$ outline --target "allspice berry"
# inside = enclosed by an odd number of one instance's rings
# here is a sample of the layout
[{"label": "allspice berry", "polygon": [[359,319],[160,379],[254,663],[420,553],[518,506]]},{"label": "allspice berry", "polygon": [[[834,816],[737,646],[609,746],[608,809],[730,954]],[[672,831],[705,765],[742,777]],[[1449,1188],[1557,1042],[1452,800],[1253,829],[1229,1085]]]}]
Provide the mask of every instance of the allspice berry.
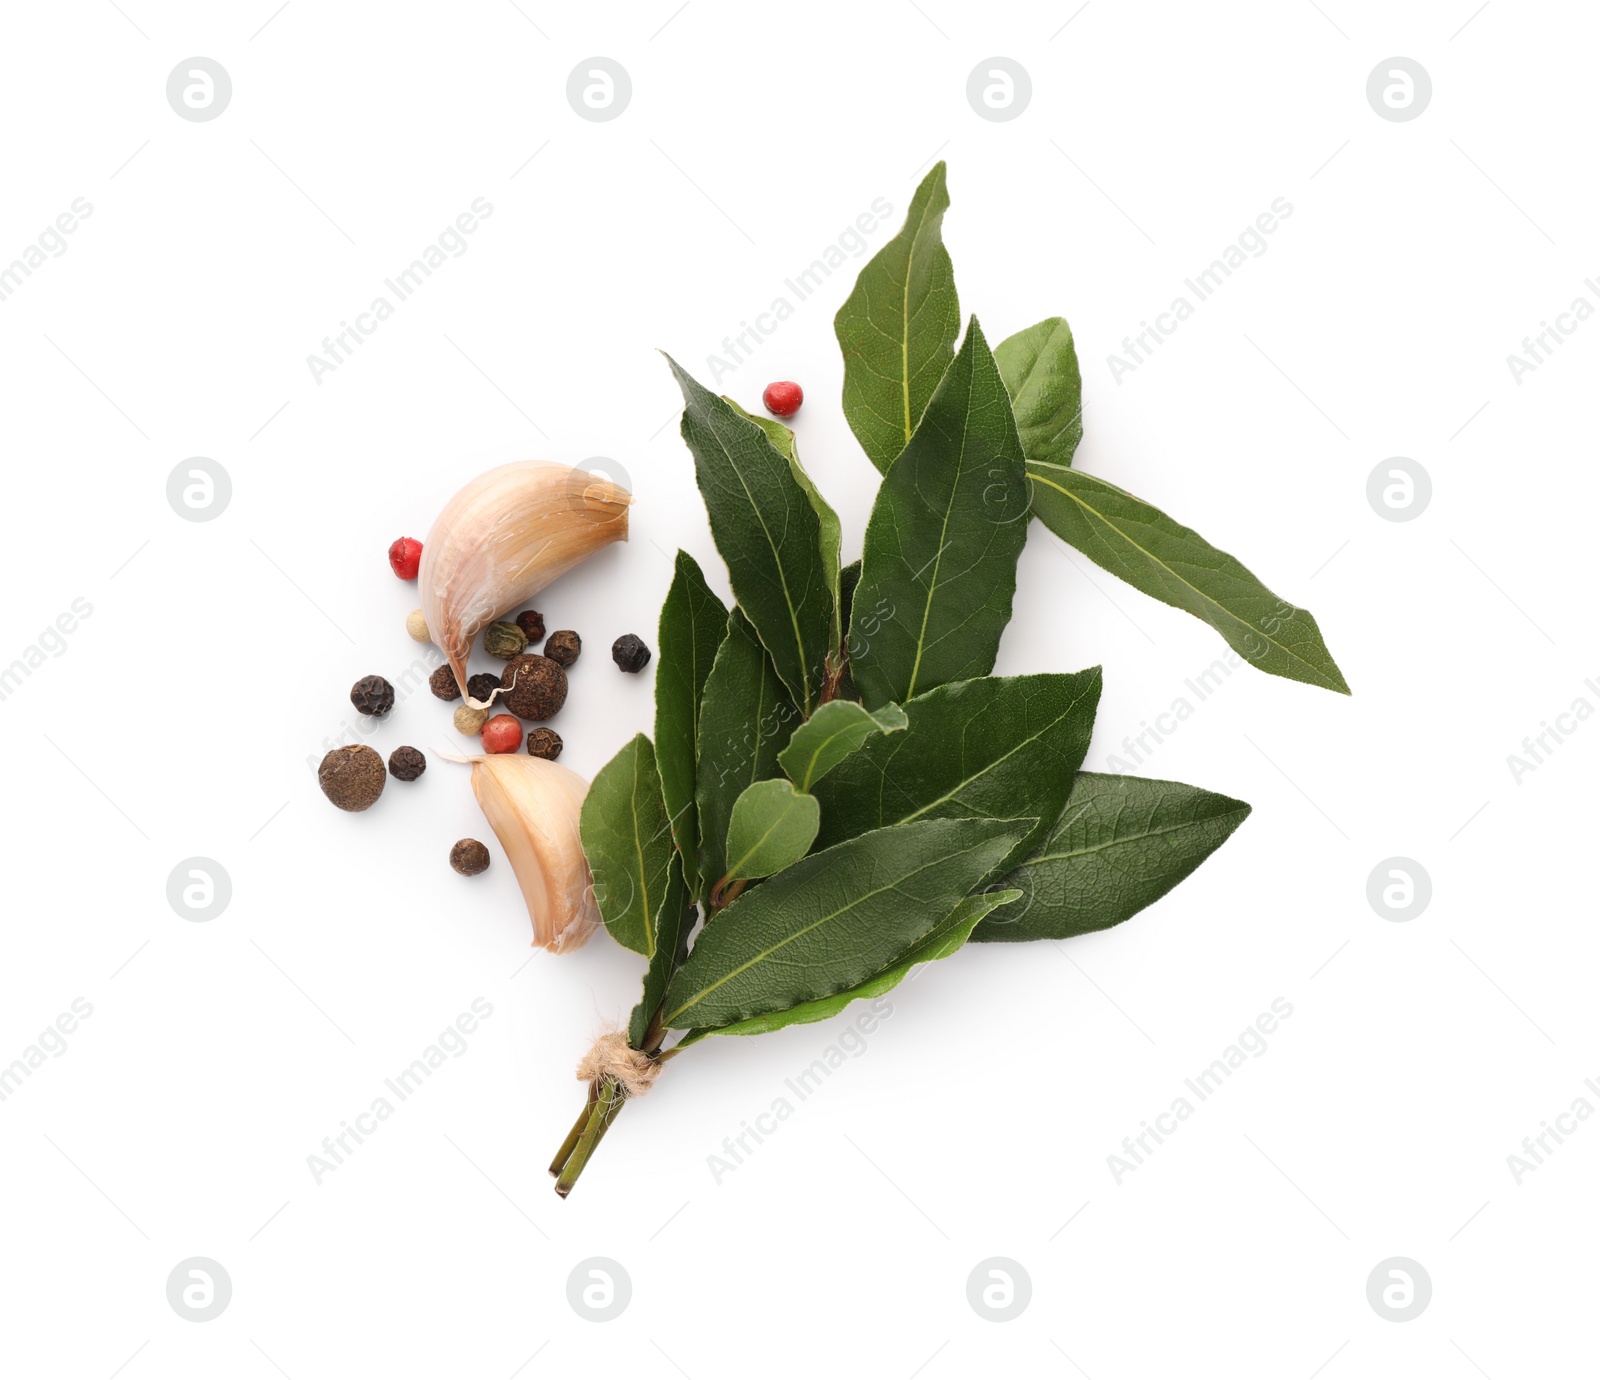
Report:
[{"label": "allspice berry", "polygon": [[551,719],[563,707],[568,691],[568,681],[564,670],[556,661],[538,654],[526,653],[511,660],[501,681],[503,692],[498,703],[519,718],[536,721]]},{"label": "allspice berry", "polygon": [[467,692],[469,697],[482,703],[487,703],[490,697],[501,685],[501,678],[491,673],[480,673],[467,678]]},{"label": "allspice berry", "polygon": [[336,748],[325,755],[318,769],[318,783],[327,798],[340,809],[352,812],[364,811],[376,802],[382,793],[386,780],[383,760],[375,750],[368,746],[356,744]]},{"label": "allspice berry", "polygon": [[531,646],[543,640],[545,636],[545,626],[543,614],[535,610],[526,610],[516,615],[514,621],[523,632],[527,640],[527,644]]},{"label": "allspice berry", "polygon": [[426,769],[426,758],[422,752],[410,746],[400,746],[390,756],[388,766],[389,772],[397,779],[408,782],[418,779]]},{"label": "allspice berry", "polygon": [[473,876],[482,873],[489,867],[491,859],[489,851],[483,843],[474,839],[462,839],[455,843],[450,852],[450,864],[460,875]]},{"label": "allspice berry", "polygon": [[638,673],[649,663],[652,654],[648,646],[637,636],[630,633],[616,639],[612,648],[612,655],[614,662],[620,670],[626,673]]},{"label": "allspice berry", "polygon": [[416,641],[425,643],[431,640],[430,634],[424,613],[420,608],[408,614],[406,620],[406,627],[409,635]]},{"label": "allspice berry", "polygon": [[352,703],[361,714],[382,717],[394,707],[395,698],[393,686],[381,675],[368,675],[357,681],[350,691],[350,698]]},{"label": "allspice berry", "polygon": [[483,634],[483,647],[487,654],[507,661],[523,652],[527,644],[526,634],[516,623],[497,621],[488,625]]},{"label": "allspice berry", "polygon": [[564,744],[560,735],[553,730],[545,727],[530,729],[527,736],[527,750],[530,755],[553,761],[561,754]]},{"label": "allspice berry", "polygon": [[477,736],[490,715],[488,710],[462,705],[455,710],[453,721],[456,730],[466,736]]},{"label": "allspice berry", "polygon": [[575,630],[559,630],[550,634],[545,644],[544,655],[564,668],[572,666],[579,657],[581,650],[581,639]]},{"label": "allspice berry", "polygon": [[430,677],[429,684],[431,692],[439,699],[448,702],[461,698],[461,691],[452,668],[446,663],[436,668]]}]

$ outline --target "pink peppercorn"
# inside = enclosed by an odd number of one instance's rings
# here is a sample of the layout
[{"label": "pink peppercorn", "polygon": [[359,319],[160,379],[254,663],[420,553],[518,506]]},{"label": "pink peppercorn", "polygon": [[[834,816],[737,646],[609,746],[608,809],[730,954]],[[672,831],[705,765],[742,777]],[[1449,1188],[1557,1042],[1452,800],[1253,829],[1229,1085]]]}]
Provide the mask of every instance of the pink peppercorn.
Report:
[{"label": "pink peppercorn", "polygon": [[423,547],[421,542],[408,537],[402,537],[393,542],[388,551],[388,556],[391,567],[397,577],[408,581],[417,579]]},{"label": "pink peppercorn", "polygon": [[483,726],[480,737],[485,752],[491,754],[514,753],[520,748],[522,741],[522,726],[514,716],[502,714],[489,718]]},{"label": "pink peppercorn", "polygon": [[794,415],[799,409],[803,401],[803,391],[797,383],[790,381],[778,381],[768,385],[763,393],[763,402],[768,411],[775,416],[787,418]]}]

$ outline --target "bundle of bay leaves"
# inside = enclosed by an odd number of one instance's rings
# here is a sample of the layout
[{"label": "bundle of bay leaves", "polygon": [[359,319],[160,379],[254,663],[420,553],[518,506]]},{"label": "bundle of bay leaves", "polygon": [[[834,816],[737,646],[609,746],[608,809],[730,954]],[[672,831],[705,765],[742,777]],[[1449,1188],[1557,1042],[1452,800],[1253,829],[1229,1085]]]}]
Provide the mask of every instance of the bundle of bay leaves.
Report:
[{"label": "bundle of bay leaves", "polygon": [[589,1099],[550,1168],[564,1197],[625,1101],[649,1089],[667,1062],[710,1035],[751,1035],[832,1017],[854,1000],[882,995],[917,965],[950,956],[967,943],[1065,938],[1118,924],[1169,891],[1217,848],[1250,812],[1247,804],[1181,783],[1082,772],[1101,687],[1101,670],[992,676],[1032,516],[1114,576],[1211,624],[1241,657],[1265,672],[1349,693],[1311,615],[1276,597],[1241,564],[1147,502],[1070,466],[1082,433],[1080,373],[1067,321],[1052,317],[990,346],[975,316],[962,339],[953,269],[939,232],[948,201],[942,162],[919,185],[902,231],[866,264],[834,324],[844,357],[843,410],[881,479],[859,561],[841,567],[841,522],[802,466],[792,431],[709,391],[669,358],[685,402],[681,429],[737,604],[725,607],[692,557],[681,551],[660,620],[654,741],[638,734],[596,776],[582,811],[581,834],[606,930],[649,964],[628,1030],[602,1037],[580,1068]]}]

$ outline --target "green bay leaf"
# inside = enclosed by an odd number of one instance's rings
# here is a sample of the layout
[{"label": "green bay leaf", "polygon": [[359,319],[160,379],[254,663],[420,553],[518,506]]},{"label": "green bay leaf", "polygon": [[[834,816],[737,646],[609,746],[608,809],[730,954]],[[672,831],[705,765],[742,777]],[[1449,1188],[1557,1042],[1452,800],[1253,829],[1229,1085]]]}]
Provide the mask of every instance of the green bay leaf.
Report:
[{"label": "green bay leaf", "polygon": [[696,914],[689,888],[685,881],[682,854],[674,853],[654,925],[656,945],[644,978],[641,998],[631,1013],[629,1027],[629,1044],[636,1049],[642,1049],[653,1017],[659,1008],[671,978],[685,957]]},{"label": "green bay leaf", "polygon": [[927,820],[871,832],[804,859],[736,900],[707,925],[669,985],[663,1009],[666,1026],[677,1029],[716,1028],[843,992],[883,971],[926,936],[1035,829],[1035,820]]},{"label": "green bay leaf", "polygon": [[798,711],[742,612],[735,608],[706,684],[702,703],[696,795],[700,837],[699,859],[700,899],[708,899],[712,887],[726,872],[726,841],[733,804],[748,785],[780,775],[778,758],[799,718]]},{"label": "green bay leaf", "polygon": [[728,878],[749,880],[767,877],[799,861],[809,850],[817,834],[821,815],[815,798],[799,790],[787,779],[776,778],[749,785],[733,803],[726,850]]},{"label": "green bay leaf", "polygon": [[851,634],[854,593],[859,585],[861,570],[860,558],[844,566],[841,572],[839,604],[841,623],[846,635],[844,663],[835,692],[836,698],[855,701],[860,699],[850,667],[850,657],[854,654],[848,640]]},{"label": "green bay leaf", "polygon": [[1000,342],[993,352],[1009,394],[1026,460],[1069,465],[1083,434],[1081,402],[1081,375],[1071,330],[1064,318],[1054,316],[1018,332]]},{"label": "green bay leaf", "polygon": [[824,568],[820,519],[788,460],[773,445],[762,428],[701,385],[667,357],[686,402],[680,432],[693,457],[714,540],[728,568],[732,590],[795,702],[808,713],[819,697],[831,648],[836,574]]},{"label": "green bay leaf", "polygon": [[1061,813],[1035,851],[1005,878],[1003,885],[1019,888],[1023,896],[989,916],[971,937],[976,941],[1024,941],[1045,938],[1059,939],[1118,925],[1168,892],[1191,873],[1234,832],[1252,810],[1249,804],[1181,783],[1080,772]]},{"label": "green bay leaf", "polygon": [[842,525],[837,513],[825,499],[799,460],[796,438],[792,430],[778,420],[747,412],[724,394],[724,399],[735,412],[753,422],[765,432],[773,446],[787,460],[796,483],[801,487],[818,518],[820,548],[824,574],[828,581],[833,614],[829,652],[836,652],[842,644],[840,586],[842,538]]},{"label": "green bay leaf", "polygon": [[727,631],[728,613],[718,596],[711,590],[694,558],[680,549],[676,557],[674,575],[660,615],[655,686],[655,749],[664,800],[677,846],[685,861],[688,884],[694,890],[698,885],[697,863],[699,843],[695,788],[702,695],[715,655]]},{"label": "green bay leaf", "polygon": [[674,848],[652,744],[644,734],[635,735],[595,776],[580,812],[580,837],[593,877],[594,890],[607,931],[621,944],[650,958],[655,952],[654,922],[667,881]]},{"label": "green bay leaf", "polygon": [[812,787],[823,812],[817,847],[825,849],[848,837],[902,821],[996,817],[1024,813],[1042,821],[1006,866],[1021,860],[1059,815],[1088,747],[1101,687],[1099,667],[1072,674],[1046,673],[1014,677],[989,677],[947,685],[902,705],[909,725],[903,732],[871,737]]},{"label": "green bay leaf", "polygon": [[[995,909],[1021,897],[1022,892],[1012,889],[981,893],[962,900],[953,913],[913,947],[872,978],[842,992],[800,1004],[780,1012],[761,1015],[707,1032],[719,1035],[755,1035],[794,1025],[831,1019],[853,1001],[881,996],[896,986],[918,965],[950,956],[965,944],[978,924]],[[692,1034],[679,1043],[689,1043],[695,1038]]]},{"label": "green bay leaf", "polygon": [[869,709],[908,699],[945,683],[987,675],[993,668],[1016,588],[1016,565],[1027,536],[1029,499],[1021,444],[1004,382],[974,317],[961,348],[941,380],[913,436],[883,479],[866,530],[860,585],[855,591],[851,630],[851,665],[854,682]]},{"label": "green bay leaf", "polygon": [[1027,469],[1033,492],[1033,511],[1050,530],[1103,568],[1152,597],[1190,613],[1212,626],[1249,663],[1272,674],[1349,695],[1349,688],[1329,652],[1313,615],[1280,599],[1238,561],[1153,506],[1103,480],[1060,465],[1029,462]]},{"label": "green bay leaf", "polygon": [[861,704],[846,700],[836,700],[822,706],[804,723],[797,728],[779,758],[783,770],[801,791],[806,791],[854,751],[872,734],[894,732],[906,729],[908,722],[904,710],[892,703],[875,712],[868,711]]},{"label": "green bay leaf", "polygon": [[903,227],[863,268],[852,291],[835,317],[835,330],[844,359],[843,405],[846,419],[874,466],[885,472],[910,439],[951,358],[961,321],[951,261],[941,239],[942,217],[949,204],[943,161],[931,169],[915,192]]}]

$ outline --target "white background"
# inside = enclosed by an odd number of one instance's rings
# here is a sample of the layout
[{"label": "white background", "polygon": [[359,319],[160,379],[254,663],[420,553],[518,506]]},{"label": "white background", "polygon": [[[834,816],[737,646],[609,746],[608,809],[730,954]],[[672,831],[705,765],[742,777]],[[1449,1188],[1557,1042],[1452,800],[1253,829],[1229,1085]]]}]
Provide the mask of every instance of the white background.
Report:
[{"label": "white background", "polygon": [[[1600,220],[1589,151],[1600,18],[1578,3],[1066,4],[546,5],[83,3],[8,8],[0,78],[5,144],[0,263],[15,257],[79,196],[94,212],[0,308],[6,503],[0,666],[22,655],[78,597],[94,612],[0,707],[8,821],[0,1060],[15,1058],[78,997],[94,1014],[0,1108],[6,1211],[0,1366],[18,1376],[810,1375],[829,1365],[881,1376],[1532,1376],[1589,1354],[1599,1129],[1588,1121],[1518,1185],[1505,1158],[1600,1078],[1593,986],[1593,719],[1517,785],[1505,759],[1600,675],[1593,625],[1593,323],[1517,385],[1505,357],[1582,293]],[[635,999],[639,962],[602,936],[574,957],[535,956],[508,867],[465,881],[445,865],[454,838],[486,832],[461,769],[441,761],[359,817],[331,810],[307,765],[351,733],[350,682],[416,659],[384,552],[478,470],[503,459],[612,457],[637,491],[632,534],[535,602],[588,641],[558,727],[585,775],[651,719],[651,675],[618,676],[609,642],[654,626],[679,545],[725,585],[675,426],[679,402],[657,346],[695,370],[880,196],[894,207],[881,246],[936,153],[950,162],[949,242],[963,302],[993,340],[1053,312],[1071,319],[1086,375],[1082,467],[1162,504],[1317,616],[1354,697],[1236,672],[1140,768],[1250,800],[1256,813],[1188,883],[1125,927],[1060,946],[978,946],[921,974],[856,1056],[719,1184],[707,1162],[841,1034],[846,1020],[698,1047],[621,1118],[570,1201],[557,1201],[544,1168],[582,1100],[573,1062]],[[1107,668],[1093,767],[1224,652],[1210,629],[1121,585],[1034,527],[1000,672]],[[802,381],[801,450],[858,547],[876,477],[842,421],[832,321],[856,259],[720,385],[751,406],[770,378]],[[468,244],[336,371],[315,382],[305,359],[479,196],[495,208]],[[1144,366],[1116,382],[1105,359],[1280,196],[1293,216]],[[468,1046],[319,1186],[306,1161],[478,997],[494,1008]],[[1106,1160],[1278,997],[1294,1008],[1259,1055],[1119,1185]],[[632,74],[632,104],[612,123],[581,121],[564,98],[568,72],[598,53]],[[1432,74],[1432,105],[1411,123],[1382,121],[1365,99],[1368,72],[1400,53]],[[1383,522],[1366,502],[1367,474],[1392,455],[1421,462],[1435,493],[1417,521]],[[194,54],[228,69],[233,101],[212,123],[182,121],[165,100],[168,72]],[[968,72],[997,53],[1029,70],[1032,103],[1014,122],[985,122],[966,102]],[[229,471],[232,503],[208,524],[173,515],[166,476],[193,455]],[[168,1307],[167,1274],[191,1255],[225,1266],[233,1301],[203,1325]],[[1005,1325],[968,1308],[967,1275],[991,1255],[1027,1270],[1033,1302]],[[232,904],[208,924],[173,913],[167,874],[196,854],[227,869]],[[1395,854],[1425,866],[1433,902],[1407,924],[1368,906],[1368,873]],[[1391,1255],[1425,1266],[1433,1302],[1404,1325],[1376,1315],[1366,1277]],[[568,1274],[593,1255],[627,1270],[632,1304],[603,1326],[568,1306]],[[456,747],[447,708],[421,693],[370,736],[376,746]]]}]

